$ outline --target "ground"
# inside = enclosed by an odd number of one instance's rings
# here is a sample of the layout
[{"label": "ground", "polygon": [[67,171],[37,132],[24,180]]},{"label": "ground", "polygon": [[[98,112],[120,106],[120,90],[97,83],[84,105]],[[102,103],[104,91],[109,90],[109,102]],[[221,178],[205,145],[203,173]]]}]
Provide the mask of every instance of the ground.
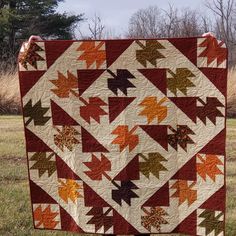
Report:
[{"label": "ground", "polygon": [[[75,234],[62,232],[34,230],[32,221],[31,212],[29,193],[27,169],[24,138],[23,129],[23,121],[21,116],[0,116],[0,162],[1,160],[0,170],[0,235],[9,236],[28,236],[32,235],[41,236],[54,236],[79,235]],[[236,119],[229,119],[227,122],[227,205],[226,236],[236,236],[236,176]]]}]

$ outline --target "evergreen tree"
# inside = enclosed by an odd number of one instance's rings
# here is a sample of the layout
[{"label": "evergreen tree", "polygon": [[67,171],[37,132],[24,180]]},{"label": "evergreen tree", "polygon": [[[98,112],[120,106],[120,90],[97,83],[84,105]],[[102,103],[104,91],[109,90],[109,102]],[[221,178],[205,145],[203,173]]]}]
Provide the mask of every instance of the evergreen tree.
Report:
[{"label": "evergreen tree", "polygon": [[83,20],[83,14],[74,15],[70,15],[66,13],[61,14],[56,11],[59,3],[64,1],[62,0],[0,0],[0,60],[6,60],[7,58],[14,57],[18,53],[21,43],[30,37],[30,35],[39,35],[44,38],[49,39],[72,39],[74,35],[74,30],[76,25],[79,21]]}]

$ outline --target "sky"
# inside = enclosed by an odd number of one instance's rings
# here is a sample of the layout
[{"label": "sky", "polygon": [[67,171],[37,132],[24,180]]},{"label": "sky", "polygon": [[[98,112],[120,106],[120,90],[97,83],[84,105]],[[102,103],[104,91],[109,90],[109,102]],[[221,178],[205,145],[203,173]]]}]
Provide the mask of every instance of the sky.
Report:
[{"label": "sky", "polygon": [[[104,24],[108,30],[112,29],[113,33],[119,35],[128,30],[128,24],[130,16],[138,10],[142,8],[146,8],[154,5],[160,8],[164,9],[168,9],[168,5],[169,3],[174,6],[179,8],[183,8],[187,7],[194,8],[202,12],[204,8],[203,0],[156,0],[65,0],[62,4],[61,2],[58,8],[59,12],[67,12],[76,14],[80,13],[84,13],[86,18],[89,20],[95,15],[95,13],[101,17]],[[84,35],[88,34],[88,23],[85,22],[80,25],[80,30]]]}]

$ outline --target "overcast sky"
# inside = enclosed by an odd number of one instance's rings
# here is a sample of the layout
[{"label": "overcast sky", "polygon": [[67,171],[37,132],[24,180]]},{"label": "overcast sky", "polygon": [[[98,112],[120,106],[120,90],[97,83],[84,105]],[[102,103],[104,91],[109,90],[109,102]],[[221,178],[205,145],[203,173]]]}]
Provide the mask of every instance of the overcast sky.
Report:
[{"label": "overcast sky", "polygon": [[[86,18],[91,18],[96,13],[100,15],[104,23],[108,29],[113,29],[116,34],[120,34],[125,31],[127,31],[128,23],[130,16],[134,13],[141,8],[145,8],[151,5],[155,5],[161,8],[167,9],[169,3],[179,8],[186,7],[195,8],[199,10],[199,11],[203,11],[204,7],[203,2],[205,0],[143,0],[65,0],[64,3],[60,3],[59,8],[60,13],[65,11],[76,14],[80,13],[84,13]],[[88,26],[86,22],[81,25],[81,30],[84,34],[88,33]]]}]

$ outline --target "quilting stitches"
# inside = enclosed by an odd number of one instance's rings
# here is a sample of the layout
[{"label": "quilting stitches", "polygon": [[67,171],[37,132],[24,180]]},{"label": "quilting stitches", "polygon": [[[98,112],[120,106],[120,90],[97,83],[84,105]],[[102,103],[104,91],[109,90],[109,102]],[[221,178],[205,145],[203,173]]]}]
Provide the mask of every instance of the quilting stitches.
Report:
[{"label": "quilting stitches", "polygon": [[[30,183],[35,228],[57,229],[89,233],[116,234],[179,233],[193,235],[224,235],[225,189],[224,171],[225,159],[225,117],[227,64],[226,60],[227,50],[223,43],[211,38],[201,38],[189,39],[80,41],[65,43],[64,51],[57,52],[57,42],[49,45],[49,41],[34,43],[30,48],[19,55],[20,81],[29,165]],[[191,44],[191,53],[179,46],[180,44]],[[43,63],[51,67],[42,67]]]}]

